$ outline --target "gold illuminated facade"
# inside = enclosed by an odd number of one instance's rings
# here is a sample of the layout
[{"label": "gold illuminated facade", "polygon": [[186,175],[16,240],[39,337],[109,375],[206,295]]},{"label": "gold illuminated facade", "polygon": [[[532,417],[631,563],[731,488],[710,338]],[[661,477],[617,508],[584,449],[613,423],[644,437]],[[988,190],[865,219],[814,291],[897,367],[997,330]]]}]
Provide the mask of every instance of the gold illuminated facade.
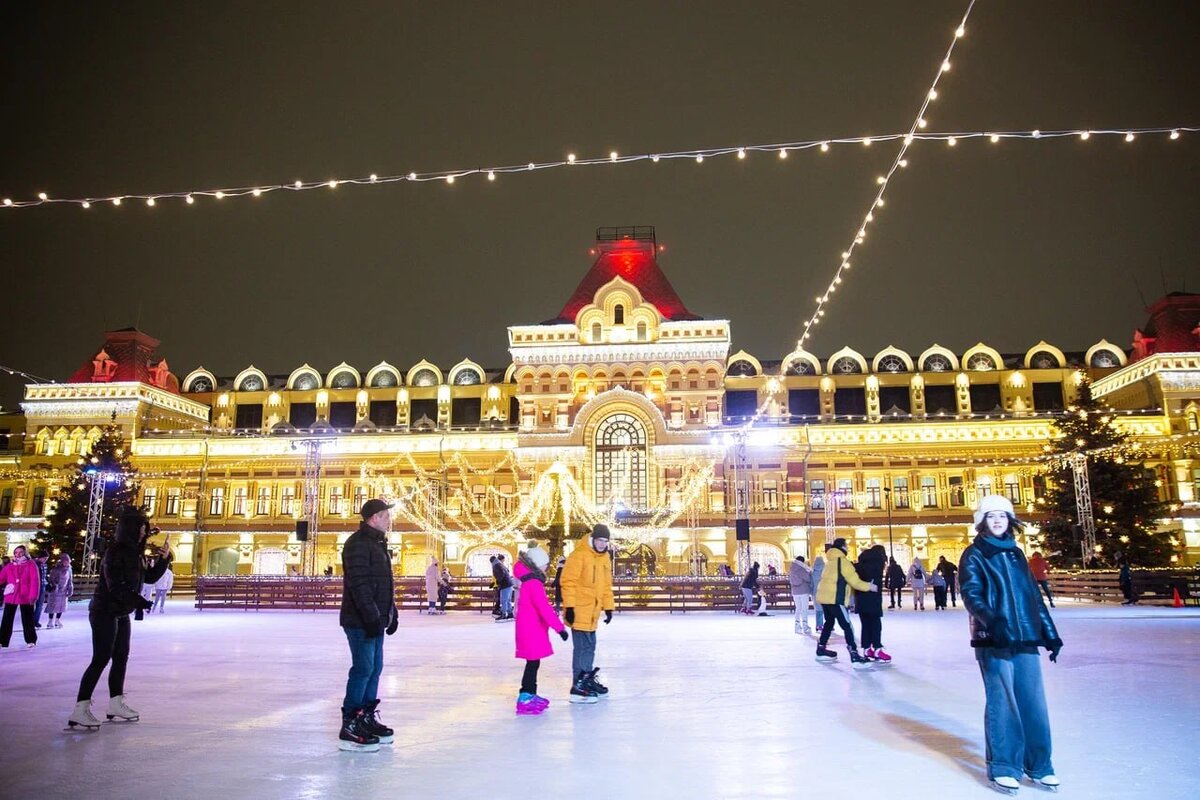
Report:
[{"label": "gold illuminated facade", "polygon": [[[785,569],[792,555],[820,553],[829,535],[845,536],[857,548],[891,541],[898,560],[956,558],[969,541],[971,512],[982,492],[1004,493],[1033,518],[1054,416],[1070,405],[1084,376],[1117,411],[1118,425],[1155,455],[1146,463],[1172,513],[1161,522],[1162,535],[1179,539],[1186,563],[1200,558],[1200,461],[1193,458],[1200,401],[1200,346],[1166,353],[1140,330],[1131,352],[1105,341],[1071,354],[1043,341],[1014,356],[980,344],[959,353],[935,345],[915,354],[890,347],[869,355],[845,348],[824,357],[798,350],[770,363],[733,348],[730,322],[696,316],[683,305],[658,266],[652,228],[600,229],[595,263],[557,318],[508,328],[510,363],[494,370],[466,359],[446,369],[425,360],[402,369],[383,361],[364,371],[346,363],[321,371],[306,364],[278,376],[251,366],[230,377],[197,367],[178,381],[155,354],[158,342],[137,331],[118,331],[69,383],[29,385],[21,414],[0,418],[10,446],[0,456],[0,528],[6,553],[40,526],[55,489],[115,413],[142,477],[142,501],[176,543],[180,573],[276,573],[337,567],[340,544],[355,527],[359,505],[379,493],[400,504],[390,539],[401,573],[420,574],[434,553],[455,572],[481,574],[497,547],[510,551],[532,531],[610,520],[626,554],[618,567],[685,575],[737,562],[736,520],[741,512],[750,520],[750,558]],[[306,518],[306,489],[311,489],[316,544],[297,541],[297,521]],[[305,481],[305,455],[315,447],[320,482]],[[1164,297],[1173,313],[1196,302]],[[1031,527],[1023,544],[1037,546],[1037,530]]]}]

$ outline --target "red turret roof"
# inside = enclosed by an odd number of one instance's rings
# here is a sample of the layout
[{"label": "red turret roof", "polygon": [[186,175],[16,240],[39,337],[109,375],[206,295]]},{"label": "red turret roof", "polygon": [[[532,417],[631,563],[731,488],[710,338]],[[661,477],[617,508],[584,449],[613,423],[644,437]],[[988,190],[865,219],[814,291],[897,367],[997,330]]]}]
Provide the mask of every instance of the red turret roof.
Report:
[{"label": "red turret roof", "polygon": [[119,330],[106,332],[104,346],[71,376],[70,383],[143,382],[179,394],[179,381],[170,371],[165,359],[153,358],[160,341],[134,328],[127,328]]},{"label": "red turret roof", "polygon": [[701,318],[689,312],[656,261],[656,245],[654,241],[636,240],[631,238],[612,241],[598,241],[595,246],[599,256],[557,316],[551,323],[574,322],[580,310],[593,302],[597,292],[617,276],[637,287],[645,301],[653,304],[666,320],[690,320]]},{"label": "red turret roof", "polygon": [[1148,307],[1149,319],[1144,328],[1134,332],[1133,351],[1133,361],[1157,353],[1200,352],[1200,294],[1172,292]]}]

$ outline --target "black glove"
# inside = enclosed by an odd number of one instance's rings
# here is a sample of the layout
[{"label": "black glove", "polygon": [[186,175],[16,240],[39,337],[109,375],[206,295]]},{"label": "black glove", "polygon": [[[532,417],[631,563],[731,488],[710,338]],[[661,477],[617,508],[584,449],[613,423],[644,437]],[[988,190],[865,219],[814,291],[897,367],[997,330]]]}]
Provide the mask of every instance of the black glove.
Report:
[{"label": "black glove", "polygon": [[1057,645],[1049,648],[1049,658],[1051,662],[1056,663],[1062,647],[1061,643]]},{"label": "black glove", "polygon": [[393,615],[391,621],[387,626],[385,630],[386,634],[390,636],[396,632],[398,628],[398,615]]},{"label": "black glove", "polygon": [[145,611],[153,609],[153,602],[144,598],[139,595],[138,599],[139,603],[137,610],[140,611]]},{"label": "black glove", "polygon": [[568,634],[565,628],[557,632],[560,637],[563,641],[568,641]]},{"label": "black glove", "polygon": [[381,619],[377,618],[374,621],[364,624],[363,628],[364,634],[364,638],[369,640],[377,638],[382,634],[383,628],[383,623]]},{"label": "black glove", "polygon": [[564,616],[564,620],[567,625],[573,625],[575,620],[575,614],[574,609],[569,607],[565,609]]},{"label": "black glove", "polygon": [[603,613],[605,614],[604,623],[608,624],[612,621],[613,615],[613,610],[607,610]]}]

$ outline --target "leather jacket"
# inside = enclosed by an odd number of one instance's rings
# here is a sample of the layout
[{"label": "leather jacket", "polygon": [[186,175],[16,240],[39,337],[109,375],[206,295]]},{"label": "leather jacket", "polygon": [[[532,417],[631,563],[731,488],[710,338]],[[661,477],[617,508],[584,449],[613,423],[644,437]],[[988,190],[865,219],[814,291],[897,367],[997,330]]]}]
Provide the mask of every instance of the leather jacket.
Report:
[{"label": "leather jacket", "polygon": [[1032,575],[1023,552],[1016,547],[1010,532],[999,539],[987,533],[980,533],[962,555],[958,573],[960,593],[970,617],[971,646],[976,647],[1043,647],[1049,650],[1061,648],[1062,642]]}]

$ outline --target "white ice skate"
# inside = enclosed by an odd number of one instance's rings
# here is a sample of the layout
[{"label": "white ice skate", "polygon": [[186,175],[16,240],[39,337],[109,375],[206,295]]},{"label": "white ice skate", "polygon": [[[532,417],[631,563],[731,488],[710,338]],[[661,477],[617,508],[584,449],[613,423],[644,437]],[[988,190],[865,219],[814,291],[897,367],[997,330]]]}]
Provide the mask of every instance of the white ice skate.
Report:
[{"label": "white ice skate", "polygon": [[1034,785],[1052,792],[1058,792],[1060,785],[1059,779],[1052,773],[1039,778],[1034,778],[1030,775],[1030,779]]},{"label": "white ice skate", "polygon": [[139,712],[129,707],[125,703],[125,695],[119,695],[111,698],[106,714],[106,718],[110,721],[137,722],[140,717]]},{"label": "white ice skate", "polygon": [[1020,788],[1020,784],[1018,780],[1009,776],[999,776],[990,780],[992,788],[1001,793],[1012,796],[1016,796]]},{"label": "white ice skate", "polygon": [[73,712],[68,719],[68,731],[80,728],[89,731],[94,731],[99,730],[101,723],[91,712],[91,700],[84,700],[77,703]]}]

